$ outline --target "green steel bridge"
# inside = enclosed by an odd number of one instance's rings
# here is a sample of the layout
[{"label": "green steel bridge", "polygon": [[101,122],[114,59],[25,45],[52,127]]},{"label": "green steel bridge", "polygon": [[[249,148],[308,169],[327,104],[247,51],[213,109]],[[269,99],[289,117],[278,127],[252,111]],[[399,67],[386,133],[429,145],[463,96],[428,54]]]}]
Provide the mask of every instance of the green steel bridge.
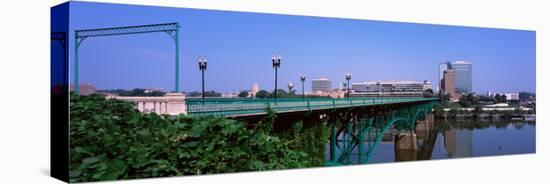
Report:
[{"label": "green steel bridge", "polygon": [[[232,118],[255,122],[260,120],[270,109],[277,114],[275,125],[284,126],[299,121],[311,124],[325,123],[330,129],[330,160],[325,164],[330,166],[335,165],[364,164],[368,163],[378,144],[386,133],[391,129],[405,132],[414,137],[414,144],[416,144],[415,128],[420,120],[424,120],[432,111],[433,105],[440,99],[436,98],[345,98],[341,99],[323,98],[266,99],[232,98],[209,98],[205,99],[195,98],[186,99],[187,114],[194,117],[213,116]],[[415,145],[410,149],[416,149]]]},{"label": "green steel bridge", "polygon": [[[190,99],[185,100],[187,115],[196,117],[207,116],[220,116],[229,118],[242,119],[248,121],[256,121],[271,110],[277,114],[275,125],[300,121],[311,124],[323,123],[331,127],[330,150],[330,161],[328,165],[367,163],[372,155],[373,151],[385,132],[392,128],[407,131],[414,133],[417,120],[421,120],[431,113],[433,105],[437,100],[436,98],[350,98],[340,99],[318,98],[268,99],[219,98],[207,99]],[[79,94],[79,63],[78,56],[80,47],[84,40],[96,37],[127,35],[164,32],[170,36],[175,44],[175,92],[179,91],[179,23],[170,23],[93,29],[75,30],[74,37],[74,93]],[[65,35],[52,35],[52,39],[60,39]],[[357,158],[357,162],[350,161],[352,156]],[[156,107],[157,103],[152,103]],[[165,110],[169,109],[165,105]]]},{"label": "green steel bridge", "polygon": [[341,99],[325,98],[308,98],[304,99],[300,98],[272,99],[231,98],[208,98],[204,99],[198,98],[190,98],[186,99],[187,113],[191,116],[219,116],[230,117],[253,116],[266,114],[268,107],[277,113],[301,112],[335,109],[340,109],[358,107],[373,106],[408,103],[430,102],[438,99],[436,98],[408,98],[345,98]]}]

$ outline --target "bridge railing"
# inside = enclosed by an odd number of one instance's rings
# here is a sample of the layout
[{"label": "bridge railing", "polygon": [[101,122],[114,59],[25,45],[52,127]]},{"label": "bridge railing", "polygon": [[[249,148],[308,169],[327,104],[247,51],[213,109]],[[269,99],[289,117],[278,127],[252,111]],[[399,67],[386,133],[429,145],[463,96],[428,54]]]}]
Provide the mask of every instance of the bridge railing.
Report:
[{"label": "bridge railing", "polygon": [[294,98],[272,99],[233,98],[218,98],[196,99],[190,98],[186,99],[187,113],[191,116],[229,116],[244,115],[261,114],[266,113],[267,108],[270,108],[278,113],[285,112],[318,110],[325,109],[331,109],[361,106],[397,103],[409,102],[430,101],[435,100],[432,98],[409,98],[344,98],[340,99],[324,98]]}]

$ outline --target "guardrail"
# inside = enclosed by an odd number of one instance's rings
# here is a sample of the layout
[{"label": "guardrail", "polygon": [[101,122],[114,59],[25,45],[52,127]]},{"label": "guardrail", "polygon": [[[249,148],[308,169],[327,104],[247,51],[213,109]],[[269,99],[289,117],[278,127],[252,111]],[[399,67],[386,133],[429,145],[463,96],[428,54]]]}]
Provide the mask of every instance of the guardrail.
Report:
[{"label": "guardrail", "polygon": [[437,100],[437,98],[345,98],[341,99],[323,98],[296,98],[272,99],[231,98],[198,99],[186,98],[187,113],[191,116],[231,116],[244,115],[261,114],[266,113],[267,108],[270,108],[277,113],[299,111],[308,111],[326,109],[331,109],[362,106],[397,103],[429,101]]}]

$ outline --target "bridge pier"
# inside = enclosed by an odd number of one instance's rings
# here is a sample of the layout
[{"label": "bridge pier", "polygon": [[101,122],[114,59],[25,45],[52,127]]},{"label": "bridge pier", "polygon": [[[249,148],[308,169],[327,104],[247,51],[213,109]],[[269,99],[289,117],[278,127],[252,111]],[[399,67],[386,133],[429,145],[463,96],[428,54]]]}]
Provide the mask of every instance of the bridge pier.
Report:
[{"label": "bridge pier", "polygon": [[417,137],[416,133],[397,133],[399,134],[395,135],[395,149],[406,150],[416,150],[417,148]]},{"label": "bridge pier", "polygon": [[395,134],[394,154],[395,160],[396,162],[401,161],[412,161],[417,160],[417,153],[418,155],[417,146],[417,135],[414,133],[400,133],[396,135]]}]

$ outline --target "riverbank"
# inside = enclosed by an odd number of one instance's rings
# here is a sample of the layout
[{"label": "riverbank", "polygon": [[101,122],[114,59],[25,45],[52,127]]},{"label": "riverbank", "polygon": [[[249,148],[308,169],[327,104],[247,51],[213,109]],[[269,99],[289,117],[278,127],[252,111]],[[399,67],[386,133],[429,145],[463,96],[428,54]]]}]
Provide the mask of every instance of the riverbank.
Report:
[{"label": "riverbank", "polygon": [[464,119],[487,120],[501,120],[524,121],[536,121],[536,114],[520,110],[506,110],[508,111],[496,110],[487,111],[481,110],[471,110],[464,108],[462,109],[449,109],[435,110],[435,118],[442,119]]}]

